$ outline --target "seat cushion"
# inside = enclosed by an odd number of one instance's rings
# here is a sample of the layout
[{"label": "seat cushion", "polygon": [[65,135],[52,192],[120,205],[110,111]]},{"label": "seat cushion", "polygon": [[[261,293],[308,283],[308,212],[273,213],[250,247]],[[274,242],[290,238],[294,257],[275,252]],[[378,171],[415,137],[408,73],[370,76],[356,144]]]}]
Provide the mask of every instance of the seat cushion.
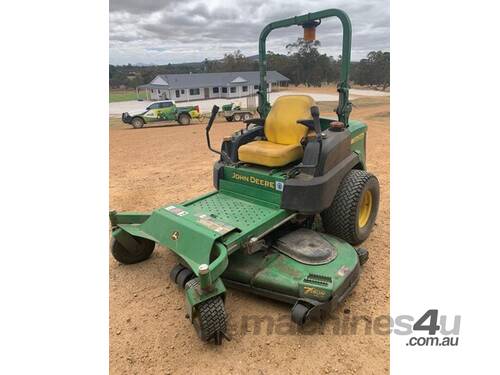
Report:
[{"label": "seat cushion", "polygon": [[300,144],[290,145],[283,145],[267,141],[254,141],[239,147],[238,151],[239,161],[271,167],[277,167],[284,166],[303,157],[303,149]]},{"label": "seat cushion", "polygon": [[311,108],[315,103],[312,97],[305,95],[285,95],[277,98],[273,104],[270,112],[266,118],[265,123],[264,130],[266,138],[270,142],[287,145],[294,145],[299,144],[302,138],[306,135],[308,130],[306,126],[297,123],[297,120],[312,118],[310,112]]}]

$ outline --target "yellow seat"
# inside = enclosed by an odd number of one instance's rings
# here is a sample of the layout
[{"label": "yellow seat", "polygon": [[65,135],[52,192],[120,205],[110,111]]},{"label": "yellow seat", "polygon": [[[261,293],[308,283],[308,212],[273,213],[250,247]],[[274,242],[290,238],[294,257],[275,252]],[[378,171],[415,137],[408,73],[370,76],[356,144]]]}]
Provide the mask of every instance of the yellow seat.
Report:
[{"label": "yellow seat", "polygon": [[244,145],[239,148],[239,160],[270,167],[277,167],[286,165],[303,157],[303,150],[301,144],[293,145],[286,145],[278,144],[267,141],[254,141],[245,145]]},{"label": "yellow seat", "polygon": [[254,141],[239,147],[238,152],[239,161],[270,167],[280,167],[301,159],[303,156],[303,149],[300,142],[306,135],[308,131],[307,127],[297,124],[297,120],[304,119],[311,119],[310,108],[315,105],[314,101],[310,96],[304,95],[286,95],[278,98],[273,105],[271,110],[266,119],[264,127],[264,132],[267,140],[263,141]]}]

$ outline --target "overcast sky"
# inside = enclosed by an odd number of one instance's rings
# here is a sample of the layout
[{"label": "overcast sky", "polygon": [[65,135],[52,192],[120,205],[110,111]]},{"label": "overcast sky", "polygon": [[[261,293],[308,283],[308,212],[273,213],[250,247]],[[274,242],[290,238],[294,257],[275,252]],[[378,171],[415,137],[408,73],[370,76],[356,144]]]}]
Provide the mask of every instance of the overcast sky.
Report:
[{"label": "overcast sky", "polygon": [[[352,59],[359,60],[372,50],[389,51],[389,0],[238,0],[110,0],[110,64],[126,64],[131,63],[162,64],[201,61],[205,58],[212,59],[222,58],[224,54],[240,49],[247,56],[258,54],[258,39],[260,31],[267,23],[288,17],[331,8],[338,8],[347,12],[351,19],[353,28]],[[338,56],[341,50],[341,22],[333,18],[324,21],[317,29],[317,38],[321,43],[321,51],[329,55]],[[288,28],[272,31],[267,40],[267,49],[276,52],[286,53],[285,45],[303,36],[302,27],[294,26]]]}]

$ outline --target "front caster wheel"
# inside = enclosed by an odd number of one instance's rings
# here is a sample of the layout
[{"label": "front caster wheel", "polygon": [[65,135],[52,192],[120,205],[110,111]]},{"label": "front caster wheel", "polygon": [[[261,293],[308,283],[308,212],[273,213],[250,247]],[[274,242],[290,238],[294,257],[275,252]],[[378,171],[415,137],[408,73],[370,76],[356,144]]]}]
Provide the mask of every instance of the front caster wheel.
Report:
[{"label": "front caster wheel", "polygon": [[145,238],[139,237],[133,237],[137,243],[137,247],[134,249],[129,249],[124,246],[113,237],[112,237],[110,245],[112,256],[119,262],[125,264],[133,264],[141,262],[149,258],[151,255],[155,247],[155,242],[151,240]]},{"label": "front caster wheel", "polygon": [[176,281],[176,282],[178,286],[184,289],[188,281],[194,278],[195,275],[194,274],[190,269],[186,268],[185,267],[182,271],[181,270],[177,276]]},{"label": "front caster wheel", "polygon": [[363,248],[357,248],[355,249],[359,259],[360,265],[364,265],[369,258],[369,251]]},{"label": "front caster wheel", "polygon": [[177,277],[178,275],[185,267],[180,264],[176,264],[171,270],[169,275],[172,282],[176,283]]},{"label": "front caster wheel", "polygon": [[199,337],[204,341],[209,341],[214,340],[215,344],[220,345],[223,338],[229,339],[226,333],[227,326],[226,328],[227,316],[224,307],[224,303],[221,296],[217,296],[203,302],[196,306],[193,319],[193,325]]},{"label": "front caster wheel", "polygon": [[296,303],[292,309],[291,314],[291,320],[299,326],[303,326],[306,322],[308,318],[310,307],[307,306],[299,302],[297,303]]},{"label": "front caster wheel", "polygon": [[194,274],[191,270],[187,268],[180,264],[177,264],[171,269],[170,274],[170,279],[175,283],[182,288],[184,288],[189,280],[193,279],[195,275]]}]

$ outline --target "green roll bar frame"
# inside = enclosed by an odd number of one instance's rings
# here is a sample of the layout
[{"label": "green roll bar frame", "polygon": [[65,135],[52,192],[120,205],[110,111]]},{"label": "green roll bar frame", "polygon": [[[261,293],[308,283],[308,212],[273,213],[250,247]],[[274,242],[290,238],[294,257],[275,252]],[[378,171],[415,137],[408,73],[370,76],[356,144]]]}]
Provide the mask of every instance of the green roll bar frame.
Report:
[{"label": "green roll bar frame", "polygon": [[348,83],[350,63],[352,32],[352,28],[350,20],[348,16],[344,11],[337,9],[329,9],[321,11],[307,14],[269,23],[262,31],[259,38],[259,56],[260,78],[260,86],[258,94],[259,100],[258,111],[262,119],[265,119],[271,108],[271,106],[267,99],[267,65],[266,42],[267,37],[272,30],[296,25],[300,26],[329,17],[338,17],[341,22],[343,30],[342,58],[341,65],[340,81],[337,86],[337,90],[339,93],[339,100],[336,112],[338,116],[338,120],[348,126],[349,116],[352,109],[352,105],[349,101],[349,87]]}]

